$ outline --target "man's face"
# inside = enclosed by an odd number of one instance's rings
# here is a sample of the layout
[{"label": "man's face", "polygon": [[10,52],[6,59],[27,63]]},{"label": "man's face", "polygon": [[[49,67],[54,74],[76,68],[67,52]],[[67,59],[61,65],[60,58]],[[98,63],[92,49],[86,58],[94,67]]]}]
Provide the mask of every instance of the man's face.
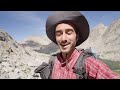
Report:
[{"label": "man's face", "polygon": [[63,23],[62,24],[58,24],[56,27],[56,32],[55,33],[56,37],[56,41],[62,53],[69,54],[71,51],[72,53],[72,49],[73,51],[76,45],[77,40],[76,37],[77,37],[76,33],[74,29],[71,25]]}]

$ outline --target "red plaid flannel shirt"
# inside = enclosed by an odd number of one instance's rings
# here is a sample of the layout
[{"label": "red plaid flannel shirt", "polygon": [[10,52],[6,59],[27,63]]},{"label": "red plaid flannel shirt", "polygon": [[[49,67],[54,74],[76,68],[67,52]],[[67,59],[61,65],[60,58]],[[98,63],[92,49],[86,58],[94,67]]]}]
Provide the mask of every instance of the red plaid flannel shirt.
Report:
[{"label": "red plaid flannel shirt", "polygon": [[[85,59],[85,64],[86,72],[88,79],[120,79],[120,75],[119,75],[112,71],[110,69],[107,65],[99,60],[96,60],[96,59],[92,57],[89,57]],[[60,62],[62,59],[60,55],[61,54],[58,54],[57,59],[55,62],[52,73],[52,79],[76,79],[76,76],[74,72],[73,74],[73,69],[72,69],[74,66],[80,54],[84,52],[81,52],[83,51],[79,52],[75,49],[71,56],[68,60],[69,61],[68,65],[63,67]]]}]

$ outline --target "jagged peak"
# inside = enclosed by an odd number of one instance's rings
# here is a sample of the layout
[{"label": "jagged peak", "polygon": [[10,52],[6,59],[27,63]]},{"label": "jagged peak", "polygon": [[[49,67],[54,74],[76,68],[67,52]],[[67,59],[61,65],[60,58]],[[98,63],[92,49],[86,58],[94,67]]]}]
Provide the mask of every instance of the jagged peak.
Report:
[{"label": "jagged peak", "polygon": [[8,32],[4,32],[6,31],[2,28],[0,28],[0,32],[6,33]]},{"label": "jagged peak", "polygon": [[107,28],[107,26],[106,26],[102,23],[100,23],[94,27],[93,30],[96,29]]},{"label": "jagged peak", "polygon": [[120,24],[120,17],[115,20],[110,24],[110,28],[114,26],[116,26]]},{"label": "jagged peak", "polygon": [[113,21],[113,23],[118,22],[120,22],[120,17],[118,18],[117,19]]}]

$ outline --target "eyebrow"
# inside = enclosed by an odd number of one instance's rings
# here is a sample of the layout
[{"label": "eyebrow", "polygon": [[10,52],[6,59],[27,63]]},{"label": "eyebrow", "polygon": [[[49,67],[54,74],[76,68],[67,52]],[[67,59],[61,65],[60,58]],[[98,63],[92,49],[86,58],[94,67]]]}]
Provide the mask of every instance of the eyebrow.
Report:
[{"label": "eyebrow", "polygon": [[[57,31],[61,31],[63,30],[60,29],[56,30],[57,33]],[[75,31],[72,29],[64,29],[66,30],[70,30]]]},{"label": "eyebrow", "polygon": [[72,29],[67,29],[65,30],[70,30],[75,31]]},{"label": "eyebrow", "polygon": [[56,33],[62,31],[60,30],[56,31],[54,32]]}]

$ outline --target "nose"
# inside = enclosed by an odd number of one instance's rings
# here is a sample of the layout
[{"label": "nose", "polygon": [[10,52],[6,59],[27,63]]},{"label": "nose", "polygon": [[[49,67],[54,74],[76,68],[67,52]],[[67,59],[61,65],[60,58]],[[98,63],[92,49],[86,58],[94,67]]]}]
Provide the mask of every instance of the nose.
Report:
[{"label": "nose", "polygon": [[63,32],[62,38],[62,42],[67,42],[67,35],[64,33]]}]

